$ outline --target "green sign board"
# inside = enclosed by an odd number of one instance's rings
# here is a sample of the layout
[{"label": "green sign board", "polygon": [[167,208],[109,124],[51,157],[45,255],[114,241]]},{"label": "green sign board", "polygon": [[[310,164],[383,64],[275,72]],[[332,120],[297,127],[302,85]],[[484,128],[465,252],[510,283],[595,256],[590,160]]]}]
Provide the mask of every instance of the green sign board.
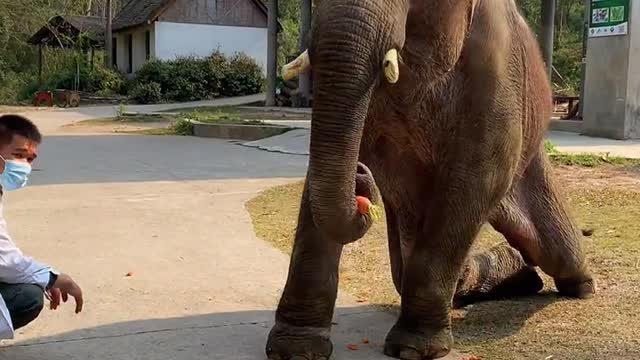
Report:
[{"label": "green sign board", "polygon": [[589,25],[589,37],[597,37],[623,35],[628,34],[629,21],[629,0],[591,0],[591,6],[590,11],[591,13]]}]

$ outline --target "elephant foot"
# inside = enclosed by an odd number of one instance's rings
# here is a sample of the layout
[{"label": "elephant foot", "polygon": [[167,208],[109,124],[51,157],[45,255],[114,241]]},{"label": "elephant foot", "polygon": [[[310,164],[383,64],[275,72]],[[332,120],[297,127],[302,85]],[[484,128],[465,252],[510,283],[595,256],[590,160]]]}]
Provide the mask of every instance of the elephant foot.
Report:
[{"label": "elephant foot", "polygon": [[400,327],[397,323],[389,332],[385,341],[384,354],[388,356],[404,360],[411,360],[434,359],[444,357],[451,351],[453,344],[453,337],[450,328],[446,328],[436,332],[430,331],[410,331]]},{"label": "elephant foot", "polygon": [[596,289],[595,283],[590,274],[585,274],[579,277],[571,279],[555,279],[554,281],[560,295],[580,299],[589,299],[595,295]]},{"label": "elephant foot", "polygon": [[330,337],[330,328],[299,327],[277,322],[270,332],[266,348],[266,354],[269,360],[328,360],[332,354],[333,346]]}]

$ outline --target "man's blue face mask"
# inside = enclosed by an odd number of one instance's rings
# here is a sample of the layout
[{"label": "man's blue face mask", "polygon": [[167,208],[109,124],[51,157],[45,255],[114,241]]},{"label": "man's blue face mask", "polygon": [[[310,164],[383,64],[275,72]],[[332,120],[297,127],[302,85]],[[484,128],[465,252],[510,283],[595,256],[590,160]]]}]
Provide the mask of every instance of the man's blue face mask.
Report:
[{"label": "man's blue face mask", "polygon": [[4,170],[0,176],[0,184],[3,190],[10,191],[19,189],[25,186],[28,181],[28,177],[30,174],[32,169],[29,163],[13,160],[6,160],[0,154],[0,158],[4,161]]}]

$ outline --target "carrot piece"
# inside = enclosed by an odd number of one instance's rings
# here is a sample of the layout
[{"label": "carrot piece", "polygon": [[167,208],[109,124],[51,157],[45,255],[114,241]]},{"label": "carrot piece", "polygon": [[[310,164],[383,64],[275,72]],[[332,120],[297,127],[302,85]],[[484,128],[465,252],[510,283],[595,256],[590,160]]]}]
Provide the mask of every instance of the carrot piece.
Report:
[{"label": "carrot piece", "polygon": [[371,201],[367,198],[363,196],[356,196],[356,201],[359,213],[362,215],[368,214],[370,206],[372,205]]},{"label": "carrot piece", "polygon": [[375,205],[367,198],[363,196],[356,196],[356,203],[358,208],[358,212],[362,215],[369,214],[372,218],[375,221],[379,220],[381,216],[381,211],[380,206]]}]

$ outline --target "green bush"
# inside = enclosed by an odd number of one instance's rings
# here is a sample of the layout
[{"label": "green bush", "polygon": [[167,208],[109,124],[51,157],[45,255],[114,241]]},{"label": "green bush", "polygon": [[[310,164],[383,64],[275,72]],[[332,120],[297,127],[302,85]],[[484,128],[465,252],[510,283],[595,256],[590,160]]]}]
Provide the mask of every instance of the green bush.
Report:
[{"label": "green bush", "polygon": [[174,123],[171,128],[176,135],[180,135],[187,136],[193,135],[193,125],[190,121],[183,119],[181,119]]},{"label": "green bush", "polygon": [[29,84],[29,79],[19,74],[10,71],[4,72],[0,68],[0,104],[11,105],[17,104],[18,100],[23,99],[22,94],[24,88]]},{"label": "green bush", "polygon": [[220,51],[216,50],[210,55],[204,58],[188,57],[181,57],[171,61],[152,60],[143,66],[136,74],[136,81],[138,85],[152,82],[160,85],[162,99],[169,101],[192,101],[227,96],[235,96],[253,94],[260,92],[264,83],[264,78],[261,69],[253,59],[242,53],[237,54],[230,58],[223,55]]},{"label": "green bush", "polygon": [[90,75],[90,85],[88,90],[94,92],[104,94],[124,94],[127,90],[127,81],[122,74],[115,70],[102,67],[97,67]]},{"label": "green bush", "polygon": [[43,74],[42,84],[40,86],[36,76],[23,77],[22,85],[17,93],[17,100],[30,100],[35,92],[41,90],[46,90],[65,89],[72,90],[77,88],[77,90],[95,93],[104,96],[109,96],[115,94],[126,94],[128,83],[122,74],[114,70],[98,66],[92,69],[89,64],[82,64],[79,68],[79,83],[76,83],[76,71],[75,66],[67,66],[52,72],[51,74]]},{"label": "green bush", "polygon": [[180,57],[170,63],[171,71],[171,77],[172,83],[168,84],[167,93],[169,99],[175,101],[192,101],[208,98],[207,82],[208,64],[206,60],[193,57]]},{"label": "green bush", "polygon": [[147,83],[139,83],[132,88],[130,96],[137,102],[142,104],[157,103],[162,100],[162,90],[161,85],[157,83],[152,81]]},{"label": "green bush", "polygon": [[136,74],[136,82],[140,83],[144,83],[155,82],[161,85],[162,88],[167,89],[171,87],[172,77],[172,69],[170,63],[161,61],[156,59],[152,59],[145,64]]},{"label": "green bush", "polygon": [[231,58],[223,90],[223,94],[226,96],[239,96],[253,94],[260,92],[263,86],[264,82],[262,74],[262,69],[257,65],[253,59],[244,54],[240,53]]},{"label": "green bush", "polygon": [[228,59],[219,51],[215,51],[207,57],[206,62],[207,60],[206,85],[208,94],[213,97],[218,97],[222,95],[222,89],[224,85],[227,74],[228,74],[230,65]]}]

